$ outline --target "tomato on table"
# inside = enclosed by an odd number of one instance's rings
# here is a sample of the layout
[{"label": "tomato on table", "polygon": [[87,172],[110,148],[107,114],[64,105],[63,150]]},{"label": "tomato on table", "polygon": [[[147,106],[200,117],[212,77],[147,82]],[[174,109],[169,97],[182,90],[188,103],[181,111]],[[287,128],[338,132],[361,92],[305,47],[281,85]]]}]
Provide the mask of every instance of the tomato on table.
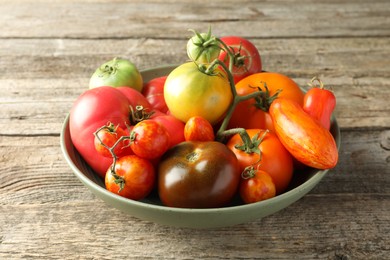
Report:
[{"label": "tomato on table", "polygon": [[158,168],[158,191],[160,198],[164,205],[183,208],[205,208],[220,207],[229,203],[237,191],[240,179],[239,165],[236,157],[225,145],[219,142],[194,142],[190,141],[181,143],[168,150],[161,159]]},{"label": "tomato on table", "polygon": [[286,98],[291,99],[297,102],[301,105],[303,104],[304,94],[296,82],[295,82],[290,78],[283,74],[272,72],[261,72],[249,76],[238,82],[236,85],[237,94],[243,96],[247,95],[256,91],[262,90],[262,95],[256,98],[252,98],[239,103],[236,107],[229,122],[229,128],[233,128],[240,127],[248,129],[268,129],[272,131],[274,130],[272,119],[268,111],[271,104],[277,98]]},{"label": "tomato on table", "polygon": [[153,166],[151,162],[145,159],[139,157],[135,155],[129,155],[121,157],[117,160],[114,166],[114,170],[110,166],[105,176],[105,185],[106,189],[114,193],[127,198],[135,200],[139,200],[145,198],[151,192],[155,185],[156,174]]},{"label": "tomato on table", "polygon": [[233,66],[231,71],[234,79],[235,83],[248,76],[262,71],[262,63],[260,54],[258,50],[254,44],[248,40],[244,38],[236,36],[226,36],[219,39],[226,44],[234,56],[233,61],[231,61],[230,57],[225,50],[221,51],[219,58],[229,69],[229,63],[232,62]]},{"label": "tomato on table", "polygon": [[258,170],[266,171],[273,179],[276,189],[276,193],[279,194],[286,190],[293,176],[293,158],[274,133],[266,130],[258,129],[247,129],[246,131],[253,147],[247,147],[242,139],[240,134],[233,135],[229,140],[226,145],[236,156],[240,165],[240,171],[244,172],[248,167],[252,167]]}]

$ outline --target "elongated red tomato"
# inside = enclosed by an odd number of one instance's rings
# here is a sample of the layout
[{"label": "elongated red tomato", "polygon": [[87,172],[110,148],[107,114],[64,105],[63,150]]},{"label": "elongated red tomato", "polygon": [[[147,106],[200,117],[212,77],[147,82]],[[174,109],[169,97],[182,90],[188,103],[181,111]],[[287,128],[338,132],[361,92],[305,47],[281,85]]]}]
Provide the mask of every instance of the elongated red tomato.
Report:
[{"label": "elongated red tomato", "polygon": [[323,83],[316,77],[311,80],[312,84],[316,79],[320,84],[319,88],[311,84],[308,85],[314,86],[305,94],[304,98],[303,107],[304,111],[320,122],[326,129],[330,130],[331,116],[336,105],[336,98],[332,91],[325,89]]},{"label": "elongated red tomato", "polygon": [[278,98],[272,102],[269,112],[272,118],[275,130],[276,133],[282,143],[291,154],[299,161],[311,167],[319,169],[329,169],[335,167],[338,161],[338,151],[336,143],[331,133],[318,122],[305,112],[299,104],[291,100],[283,98]]}]

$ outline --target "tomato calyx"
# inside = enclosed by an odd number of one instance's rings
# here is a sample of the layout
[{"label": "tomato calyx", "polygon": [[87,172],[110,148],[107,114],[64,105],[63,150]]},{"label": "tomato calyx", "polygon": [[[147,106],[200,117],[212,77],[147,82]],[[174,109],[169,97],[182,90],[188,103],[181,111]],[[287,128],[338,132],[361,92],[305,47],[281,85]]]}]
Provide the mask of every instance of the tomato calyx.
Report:
[{"label": "tomato calyx", "polygon": [[187,46],[187,53],[190,59],[202,63],[209,63],[216,59],[219,55],[221,48],[219,42],[216,37],[211,34],[211,27],[209,27],[208,33],[200,33],[193,29],[189,29],[189,31],[193,32],[194,36],[189,39]]},{"label": "tomato calyx", "polygon": [[257,170],[252,166],[249,166],[244,169],[244,170],[241,174],[241,178],[245,180],[252,178],[254,178],[256,174]]},{"label": "tomato calyx", "polygon": [[274,95],[270,96],[270,93],[266,83],[264,82],[263,82],[265,90],[263,90],[259,87],[255,87],[249,86],[251,88],[257,88],[260,93],[258,96],[254,97],[255,102],[254,103],[253,105],[258,109],[260,109],[265,112],[268,112],[271,105],[274,100],[277,99],[282,90],[283,89],[278,89]]},{"label": "tomato calyx", "polygon": [[142,105],[138,105],[134,107],[136,108],[134,109],[131,105],[130,108],[130,121],[133,126],[139,122],[140,122],[150,118],[154,113],[154,111],[152,111],[148,112]]}]

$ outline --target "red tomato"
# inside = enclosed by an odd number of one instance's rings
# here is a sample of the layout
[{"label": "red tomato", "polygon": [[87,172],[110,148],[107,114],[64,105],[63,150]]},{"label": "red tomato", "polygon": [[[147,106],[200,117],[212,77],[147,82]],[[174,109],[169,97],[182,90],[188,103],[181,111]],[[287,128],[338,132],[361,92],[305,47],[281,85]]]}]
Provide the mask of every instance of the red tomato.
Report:
[{"label": "red tomato", "polygon": [[94,141],[95,149],[102,155],[106,157],[112,157],[111,152],[106,148],[112,148],[116,143],[115,147],[113,151],[116,157],[120,157],[127,154],[132,154],[132,152],[129,145],[130,143],[128,139],[122,141],[117,144],[116,145],[117,141],[121,138],[125,136],[129,136],[128,132],[122,128],[111,123],[101,128],[95,133],[95,137]]},{"label": "red tomato", "polygon": [[311,116],[320,122],[325,128],[329,130],[331,121],[331,116],[336,105],[336,100],[335,96],[331,90],[325,89],[323,83],[316,77],[311,80],[312,83],[317,79],[320,85],[321,86],[316,87],[312,84],[309,84],[314,87],[310,89],[305,95],[303,105],[303,110]]},{"label": "red tomato", "polygon": [[170,146],[170,137],[167,131],[164,126],[157,122],[149,119],[140,122],[135,125],[130,134],[130,139],[131,143],[130,146],[133,152],[140,157],[148,159],[155,159],[163,155],[167,150]]},{"label": "red tomato", "polygon": [[225,145],[219,142],[184,142],[175,146],[166,152],[159,163],[158,176],[158,190],[160,198],[164,205],[183,208],[208,208],[224,206],[229,203],[237,191],[240,179],[239,165],[235,156]]},{"label": "red tomato", "polygon": [[214,141],[215,137],[213,126],[207,120],[202,117],[198,116],[194,116],[189,119],[186,123],[184,129],[184,136],[186,141]]},{"label": "red tomato", "polygon": [[113,172],[111,166],[107,171],[105,178],[105,183],[106,189],[123,197],[135,200],[139,200],[146,197],[152,190],[154,188],[156,176],[154,168],[152,164],[147,160],[139,157],[135,155],[128,155],[118,159],[115,164],[115,169]]},{"label": "red tomato", "polygon": [[141,106],[146,110],[151,110],[152,108],[151,104],[148,101],[140,92],[132,88],[126,87],[118,87],[117,89],[124,95],[126,96],[129,101],[130,105],[134,110],[136,106]]},{"label": "red tomato", "polygon": [[[262,71],[262,66],[261,57],[258,50],[255,45],[246,39],[241,37],[233,36],[220,37],[220,40],[226,44],[234,53],[234,58],[232,72],[235,84],[242,79],[252,74]],[[223,61],[229,69],[229,64],[230,60],[229,56],[226,51],[221,51],[219,56],[219,60]]]},{"label": "red tomato", "polygon": [[331,133],[316,120],[306,113],[300,105],[291,100],[283,98],[279,98],[272,103],[270,109],[270,113],[272,117],[276,133],[280,140],[290,153],[299,161],[308,166],[319,169],[329,169],[336,166],[338,159],[338,151],[336,143]]},{"label": "red tomato", "polygon": [[[229,149],[232,150],[238,159],[240,166],[240,171],[243,172],[247,167],[251,166],[258,170],[266,171],[273,179],[276,189],[276,193],[279,194],[286,190],[292,178],[293,172],[293,160],[291,155],[282,144],[274,133],[268,131],[256,129],[248,129],[247,132],[253,146],[248,152],[244,150],[248,147],[243,147],[244,143],[239,133],[234,135],[233,135],[226,144]],[[262,157],[256,151],[257,147]]]},{"label": "red tomato", "polygon": [[[243,96],[261,90],[265,93],[260,98],[254,98],[241,102],[236,106],[229,123],[229,128],[241,127],[247,129],[268,129],[272,131],[274,130],[272,119],[268,113],[269,107],[274,99],[276,94],[278,98],[286,98],[294,100],[300,104],[303,105],[304,94],[298,85],[290,78],[282,74],[270,72],[261,72],[248,76],[236,84],[237,94]],[[267,88],[265,87],[264,83],[266,84]]]},{"label": "red tomato", "polygon": [[73,105],[70,113],[69,124],[70,134],[72,142],[77,150],[90,167],[102,177],[104,177],[108,168],[112,163],[112,158],[105,157],[96,151],[94,143],[94,132],[99,128],[109,122],[124,129],[126,128],[126,125],[130,125],[129,118],[129,100],[116,88],[103,86],[97,88],[89,89],[79,96]]},{"label": "red tomato", "polygon": [[142,93],[146,98],[151,105],[152,108],[160,111],[164,113],[166,113],[168,110],[164,97],[164,86],[167,76],[165,76],[161,77],[155,78],[151,80],[144,85]]},{"label": "red tomato", "polygon": [[155,111],[153,115],[151,117],[152,120],[157,122],[164,126],[167,131],[168,131],[170,138],[170,147],[171,147],[184,141],[185,139],[184,134],[184,130],[185,124],[180,120],[171,115],[168,115],[163,113],[159,111]]},{"label": "red tomato", "polygon": [[241,180],[239,188],[239,193],[241,198],[246,204],[253,203],[271,198],[276,195],[276,190],[275,185],[271,176],[267,172],[260,170],[253,170],[252,176],[248,176],[248,177]]}]

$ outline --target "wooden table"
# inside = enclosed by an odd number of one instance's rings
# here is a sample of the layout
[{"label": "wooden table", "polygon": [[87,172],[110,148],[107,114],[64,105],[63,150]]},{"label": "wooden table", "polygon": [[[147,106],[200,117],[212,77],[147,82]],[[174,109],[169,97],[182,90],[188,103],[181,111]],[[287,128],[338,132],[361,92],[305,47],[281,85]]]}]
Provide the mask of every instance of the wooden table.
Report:
[{"label": "wooden table", "polygon": [[[390,2],[386,0],[360,1],[271,1],[159,1],[137,0],[127,1],[52,1],[44,0],[36,1],[15,0],[0,2],[0,168],[1,172],[0,193],[0,259],[54,259],[187,258],[326,259],[390,259],[390,47]],[[62,124],[74,101],[88,86],[89,77],[100,64],[117,56],[129,58],[141,69],[186,61],[185,43],[191,35],[188,28],[206,32],[210,24],[216,36],[235,35],[246,37],[255,43],[262,54],[264,69],[289,75],[303,86],[314,75],[319,75],[334,91],[338,102],[335,114],[341,128],[342,139],[339,164],[323,180],[319,185],[302,199],[274,215],[246,224],[214,230],[192,230],[167,227],[136,219],[109,206],[94,196],[74,175],[62,156],[59,138]]]}]

